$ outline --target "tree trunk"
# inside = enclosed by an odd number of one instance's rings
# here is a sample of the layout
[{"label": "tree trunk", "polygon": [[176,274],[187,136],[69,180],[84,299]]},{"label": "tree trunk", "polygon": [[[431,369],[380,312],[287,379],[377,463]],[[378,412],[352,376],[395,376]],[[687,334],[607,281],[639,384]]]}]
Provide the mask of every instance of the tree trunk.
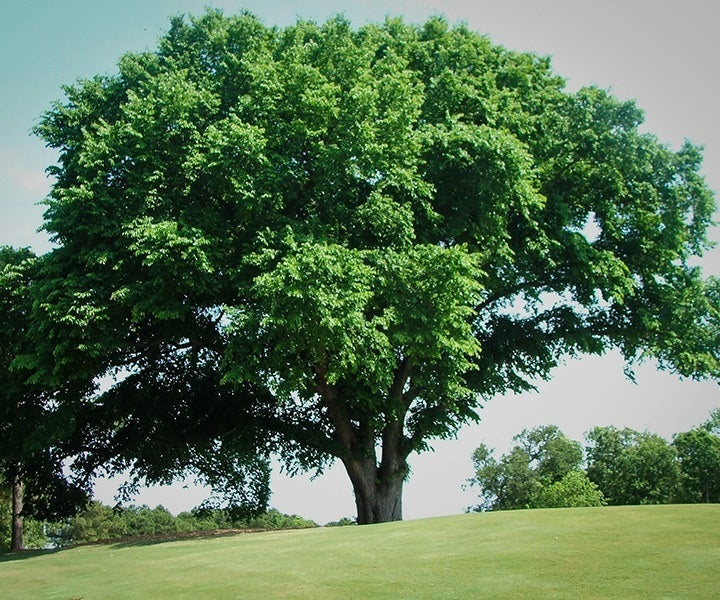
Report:
[{"label": "tree trunk", "polygon": [[12,514],[11,537],[11,551],[16,552],[24,550],[23,527],[23,501],[24,487],[22,481],[18,475],[13,479],[12,488]]},{"label": "tree trunk", "polygon": [[[402,520],[402,497],[403,483],[409,472],[406,460],[409,453],[407,440],[403,436],[404,413],[386,422],[382,430],[382,453],[379,466],[376,455],[377,433],[367,419],[360,418],[352,419],[348,407],[342,400],[337,386],[329,384],[326,377],[326,366],[322,364],[317,367],[318,392],[324,401],[329,419],[335,429],[335,437],[343,451],[336,455],[343,462],[352,484],[356,502],[358,524],[370,524]],[[410,375],[411,363],[409,359],[404,359],[399,366],[389,395],[401,406],[404,385]],[[407,401],[404,411],[410,405]]]},{"label": "tree trunk", "polygon": [[392,469],[377,467],[372,459],[345,459],[343,461],[353,486],[357,510],[357,524],[371,524],[402,520],[402,493],[404,480],[407,474],[407,469],[405,465]]}]

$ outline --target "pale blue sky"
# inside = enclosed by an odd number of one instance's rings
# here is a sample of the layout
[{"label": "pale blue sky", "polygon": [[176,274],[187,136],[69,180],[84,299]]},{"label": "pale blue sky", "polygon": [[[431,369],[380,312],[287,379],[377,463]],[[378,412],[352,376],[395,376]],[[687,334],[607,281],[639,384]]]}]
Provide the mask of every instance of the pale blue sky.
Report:
[{"label": "pale blue sky", "polygon": [[[646,112],[647,129],[675,147],[686,137],[705,146],[705,174],[712,188],[720,191],[720,123],[717,115],[720,5],[712,0],[659,1],[641,0],[546,0],[473,1],[466,0],[344,1],[223,0],[0,0],[0,244],[31,246],[39,253],[50,248],[45,236],[35,232],[41,223],[42,208],[37,205],[50,188],[43,170],[54,161],[54,154],[28,132],[53,100],[62,98],[61,85],[100,73],[111,73],[122,52],[152,49],[172,14],[201,12],[206,5],[221,8],[228,14],[246,8],[271,25],[286,25],[301,17],[320,21],[341,12],[358,25],[390,15],[419,23],[432,14],[444,13],[451,22],[463,21],[503,46],[551,55],[556,71],[569,79],[570,88],[593,83],[610,89],[622,99],[635,99]],[[463,429],[458,440],[435,444],[437,451],[412,460],[413,474],[404,494],[406,519],[459,512],[474,499],[459,487],[470,474],[470,452],[482,441],[505,450],[513,434],[525,427],[554,422],[577,439],[593,425],[613,424],[655,431],[667,436],[703,421],[710,409],[720,405],[720,389],[713,383],[682,382],[647,365],[638,371],[638,386],[625,381],[618,356],[573,361],[558,370],[554,381],[541,385],[539,393],[493,399],[482,412],[483,423]],[[297,512],[322,522],[355,513],[352,495],[344,473],[337,468],[313,482],[276,476],[272,503],[283,511]],[[188,508],[203,498],[198,491],[177,489],[150,491],[138,500],[152,504],[161,502],[174,511]],[[720,256],[716,250],[703,261],[707,271],[720,274]],[[105,501],[111,501],[112,491],[105,485],[98,487]]]}]

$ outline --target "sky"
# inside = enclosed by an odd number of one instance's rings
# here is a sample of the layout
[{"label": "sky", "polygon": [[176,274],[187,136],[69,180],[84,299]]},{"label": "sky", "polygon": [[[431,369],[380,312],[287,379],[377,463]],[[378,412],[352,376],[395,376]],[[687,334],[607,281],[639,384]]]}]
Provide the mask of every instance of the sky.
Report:
[{"label": "sky", "polygon": [[[464,22],[499,45],[549,56],[556,72],[566,78],[571,91],[585,85],[598,85],[624,100],[634,100],[645,112],[645,129],[676,149],[686,138],[705,147],[703,173],[713,190],[720,191],[720,120],[717,114],[720,4],[712,0],[603,0],[490,0],[343,1],[223,0],[0,0],[0,244],[31,247],[39,254],[52,248],[45,234],[37,231],[42,223],[42,200],[51,188],[45,170],[57,157],[29,132],[53,101],[62,99],[61,86],[98,74],[111,74],[123,52],[152,50],[174,14],[200,14],[207,5],[231,14],[247,9],[269,25],[287,26],[300,18],[321,21],[342,13],[356,26],[397,15],[412,23],[421,23],[432,15],[442,14],[452,23]],[[603,356],[572,360],[557,369],[551,381],[538,383],[538,392],[493,398],[483,405],[480,424],[464,427],[455,439],[433,443],[434,451],[410,458],[412,474],[404,490],[404,517],[412,519],[460,513],[473,503],[476,492],[461,487],[472,474],[471,453],[482,442],[504,453],[512,444],[512,437],[525,428],[556,423],[569,437],[582,441],[584,432],[599,424],[653,431],[669,438],[704,421],[712,409],[720,406],[720,389],[715,382],[684,381],[647,363],[636,369],[636,384],[623,377],[623,362],[616,352]],[[284,512],[296,513],[323,523],[356,514],[351,486],[339,465],[313,480],[308,475],[289,479],[275,466],[271,505]],[[146,489],[135,501],[153,506],[162,504],[174,513],[189,509],[204,499],[205,491],[186,481],[172,487]],[[720,276],[720,250],[713,250],[701,260],[706,273]],[[112,504],[117,481],[98,481],[96,497]],[[720,227],[711,236],[720,241]]]}]

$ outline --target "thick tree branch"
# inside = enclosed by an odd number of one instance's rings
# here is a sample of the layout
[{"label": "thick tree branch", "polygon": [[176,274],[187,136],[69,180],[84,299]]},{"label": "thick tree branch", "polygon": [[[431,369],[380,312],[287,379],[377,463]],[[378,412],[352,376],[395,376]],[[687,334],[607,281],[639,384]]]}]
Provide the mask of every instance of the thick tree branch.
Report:
[{"label": "thick tree branch", "polygon": [[403,393],[405,386],[408,381],[412,371],[412,359],[407,356],[403,358],[395,372],[392,384],[389,391],[389,397],[399,404],[402,403],[403,397]]},{"label": "thick tree branch", "polygon": [[339,399],[337,386],[329,384],[327,380],[327,368],[325,364],[321,364],[316,367],[317,390],[326,408],[328,417],[335,428],[335,433],[338,440],[350,455],[357,446],[357,436],[352,424],[346,408]]}]

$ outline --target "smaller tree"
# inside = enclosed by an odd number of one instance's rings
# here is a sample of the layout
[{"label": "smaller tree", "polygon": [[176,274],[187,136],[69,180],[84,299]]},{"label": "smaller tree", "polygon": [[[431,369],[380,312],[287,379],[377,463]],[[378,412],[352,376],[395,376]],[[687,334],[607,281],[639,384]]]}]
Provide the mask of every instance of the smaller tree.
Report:
[{"label": "smaller tree", "polygon": [[[46,548],[52,541],[52,533],[57,524],[32,518],[23,519],[23,544],[25,548],[38,549]],[[12,523],[12,503],[10,487],[3,482],[0,476],[0,554],[10,551],[12,541],[11,537]]]},{"label": "smaller tree", "polygon": [[591,481],[595,483],[605,496],[608,504],[615,505],[658,504],[671,502],[675,496],[680,476],[674,447],[666,440],[657,434],[646,432],[640,432],[627,428],[621,430],[612,426],[596,427],[586,434],[587,444],[587,474]]},{"label": "smaller tree", "polygon": [[605,498],[597,486],[590,480],[585,472],[580,470],[574,470],[569,472],[560,480],[542,487],[533,500],[533,508],[540,508],[592,507],[606,505]]},{"label": "smaller tree", "polygon": [[579,469],[582,459],[582,448],[580,444],[569,439],[554,424],[524,430],[512,439],[517,443],[510,451],[499,459],[495,458],[493,451],[483,443],[476,449],[472,457],[475,473],[474,477],[469,480],[470,485],[475,485],[480,488],[479,503],[473,510],[498,510],[537,507],[537,499],[544,487],[562,481],[567,474]]},{"label": "smaller tree", "polygon": [[474,466],[475,475],[468,481],[470,485],[480,487],[479,502],[472,510],[479,511],[527,508],[539,483],[536,474],[529,468],[530,458],[522,448],[516,447],[499,459],[495,458],[493,450],[488,448],[485,444],[481,444],[474,452],[472,458]]},{"label": "smaller tree", "polygon": [[712,419],[708,423],[686,432],[675,434],[673,441],[673,445],[677,452],[681,477],[678,497],[680,501],[693,503],[706,502],[720,502],[720,437],[711,433],[719,429],[713,425]]},{"label": "smaller tree", "polygon": [[60,402],[61,397],[74,395],[70,390],[50,390],[32,381],[31,374],[22,365],[22,357],[31,351],[33,341],[29,333],[29,322],[32,302],[28,290],[37,277],[39,260],[27,249],[18,249],[2,246],[0,250],[0,345],[3,351],[0,358],[0,478],[9,490],[11,501],[11,551],[18,551],[24,548],[24,516],[33,516],[40,520],[53,519],[72,514],[78,507],[86,502],[88,490],[84,481],[67,478],[63,469],[65,459],[76,451],[80,445],[76,419],[76,402]]},{"label": "smaller tree", "polygon": [[512,439],[526,452],[530,459],[531,466],[544,484],[560,481],[568,473],[579,468],[583,458],[583,452],[581,444],[566,437],[556,425],[547,425],[524,430]]},{"label": "smaller tree", "polygon": [[84,511],[70,520],[68,528],[64,533],[64,538],[60,541],[63,543],[76,542],[95,542],[117,538],[127,535],[127,523],[121,512],[99,502],[94,501],[89,503]]}]

